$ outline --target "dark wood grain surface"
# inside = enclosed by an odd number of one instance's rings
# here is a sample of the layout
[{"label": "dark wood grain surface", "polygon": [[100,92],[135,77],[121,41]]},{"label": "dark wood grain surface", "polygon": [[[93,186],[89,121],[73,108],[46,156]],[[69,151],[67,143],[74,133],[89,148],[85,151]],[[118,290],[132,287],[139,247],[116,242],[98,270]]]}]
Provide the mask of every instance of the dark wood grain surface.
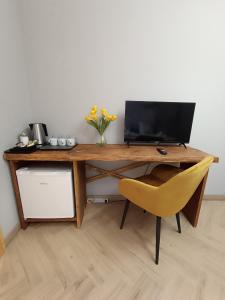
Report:
[{"label": "dark wood grain surface", "polygon": [[183,146],[167,146],[162,148],[167,149],[168,155],[163,155],[159,154],[155,146],[130,146],[117,144],[111,145],[107,145],[103,147],[98,146],[93,144],[82,144],[77,146],[71,150],[63,151],[37,151],[33,153],[29,154],[15,154],[5,153],[3,157],[7,160],[38,161],[86,161],[90,160],[111,161],[117,161],[128,160],[132,161],[167,162],[176,162],[195,163],[201,161],[205,157],[210,155],[214,157],[214,163],[219,161],[218,157],[197,149],[189,147],[188,146],[186,150]]}]

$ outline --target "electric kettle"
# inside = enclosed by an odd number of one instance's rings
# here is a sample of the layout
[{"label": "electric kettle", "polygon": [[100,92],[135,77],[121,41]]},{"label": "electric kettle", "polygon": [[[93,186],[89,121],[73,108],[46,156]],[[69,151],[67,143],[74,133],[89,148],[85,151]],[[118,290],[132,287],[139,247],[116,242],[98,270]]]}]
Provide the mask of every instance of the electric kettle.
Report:
[{"label": "electric kettle", "polygon": [[47,128],[46,124],[40,123],[33,123],[29,124],[31,131],[33,140],[37,140],[37,144],[40,145],[42,145],[46,143],[46,138],[48,135]]}]

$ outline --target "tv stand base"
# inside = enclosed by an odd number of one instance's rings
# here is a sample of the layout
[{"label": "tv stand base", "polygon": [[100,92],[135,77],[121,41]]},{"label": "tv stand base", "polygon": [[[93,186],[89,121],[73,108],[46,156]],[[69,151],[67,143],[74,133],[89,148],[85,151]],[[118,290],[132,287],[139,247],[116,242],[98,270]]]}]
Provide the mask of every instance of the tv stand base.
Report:
[{"label": "tv stand base", "polygon": [[128,148],[132,145],[144,146],[148,145],[146,146],[161,146],[159,145],[164,146],[184,146],[185,149],[187,149],[187,145],[186,147],[185,143],[172,143],[174,144],[170,143],[157,142],[149,143],[141,143],[139,142],[135,143],[134,141],[134,143],[127,141],[126,143],[128,147]]},{"label": "tv stand base", "polygon": [[183,145],[185,149],[187,149],[187,145],[186,147],[185,143],[179,143],[179,146],[182,146]]}]

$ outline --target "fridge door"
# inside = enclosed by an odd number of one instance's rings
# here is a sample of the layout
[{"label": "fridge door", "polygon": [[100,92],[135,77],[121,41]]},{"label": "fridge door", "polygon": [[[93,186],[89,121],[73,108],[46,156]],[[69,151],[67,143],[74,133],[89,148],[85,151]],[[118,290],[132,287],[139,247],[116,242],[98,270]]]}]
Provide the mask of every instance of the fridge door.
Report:
[{"label": "fridge door", "polygon": [[71,169],[39,168],[23,168],[18,170],[17,171],[17,175],[24,215],[24,219],[31,218],[64,218],[75,217],[72,173]]}]

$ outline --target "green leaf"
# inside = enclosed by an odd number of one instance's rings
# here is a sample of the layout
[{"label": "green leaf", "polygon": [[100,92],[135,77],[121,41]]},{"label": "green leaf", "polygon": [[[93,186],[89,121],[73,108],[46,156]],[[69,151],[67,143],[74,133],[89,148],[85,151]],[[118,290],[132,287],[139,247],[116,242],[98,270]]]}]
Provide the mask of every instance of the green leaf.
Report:
[{"label": "green leaf", "polygon": [[98,131],[98,126],[96,122],[92,120],[88,121],[87,121],[89,125],[90,125],[97,129]]}]

